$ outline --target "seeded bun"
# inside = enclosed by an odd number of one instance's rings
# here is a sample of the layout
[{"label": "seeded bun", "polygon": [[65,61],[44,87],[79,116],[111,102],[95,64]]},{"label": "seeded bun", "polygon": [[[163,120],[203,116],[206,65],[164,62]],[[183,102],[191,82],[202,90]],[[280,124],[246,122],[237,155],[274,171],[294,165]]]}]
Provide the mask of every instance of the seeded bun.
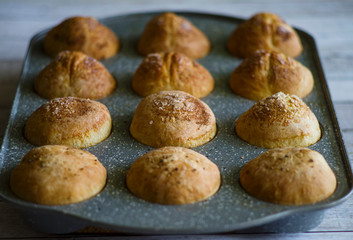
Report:
[{"label": "seeded bun", "polygon": [[194,59],[198,59],[207,55],[210,50],[210,43],[207,37],[196,27],[186,19],[173,13],[164,13],[151,19],[147,24],[139,40],[137,48],[139,53],[145,56],[150,53],[165,52],[180,52]]},{"label": "seeded bun", "polygon": [[132,83],[132,87],[136,93],[142,96],[146,96],[164,90],[181,90],[199,98],[204,97],[212,91],[214,87],[214,80],[210,73],[202,66],[200,64],[181,53],[170,52],[168,53],[159,53],[149,54],[143,61],[134,75]]},{"label": "seeded bun", "polygon": [[293,147],[305,147],[315,143],[321,138],[321,132],[319,123],[316,117],[306,104],[301,99],[294,95],[289,95],[279,92],[256,103],[247,111],[240,116],[236,121],[236,132],[239,137],[250,144],[261,147],[268,148]]},{"label": "seeded bun", "polygon": [[206,157],[192,150],[179,147],[165,147],[151,151],[140,157],[134,162],[127,174],[126,180],[129,190],[138,197],[150,202],[162,204],[188,204],[204,200],[210,197],[216,193],[220,186],[220,173],[218,167]]},{"label": "seeded bun", "polygon": [[48,145],[36,148],[28,152],[23,158],[19,165],[15,167],[11,173],[10,182],[10,186],[15,195],[26,201],[48,205],[59,205],[75,203],[91,198],[100,192],[105,187],[107,173],[104,167],[93,154],[82,150],[60,145]]},{"label": "seeded bun", "polygon": [[260,51],[246,59],[235,69],[230,78],[230,88],[237,94],[248,99],[255,100],[260,100],[281,91],[287,94],[293,94],[301,98],[305,97],[312,91],[314,83],[313,77],[310,70],[294,59],[281,53],[274,52],[270,53],[264,51]]},{"label": "seeded bun", "polygon": [[85,148],[96,144],[104,140],[110,135],[111,129],[111,117],[109,112],[105,105],[96,101],[87,99],[71,97],[53,99],[44,104],[31,114],[27,121],[24,133],[27,140],[31,143],[38,146],[52,144],[67,145],[78,148]]},{"label": "seeded bun", "polygon": [[55,27],[50,30],[45,37],[44,42],[44,49],[47,54],[52,57],[55,57],[59,52],[67,50],[74,51],[80,51],[94,58],[99,60],[111,57],[117,53],[119,49],[119,41],[115,33],[92,17],[82,17],[78,16],[76,17],[72,17],[65,20]]},{"label": "seeded bun", "polygon": [[238,26],[230,36],[227,43],[227,47],[230,53],[238,57],[243,58],[249,57],[259,50],[264,50],[270,52],[274,51],[283,53],[291,57],[296,57],[300,55],[303,49],[300,39],[294,29],[278,16],[272,13],[258,13]]},{"label": "seeded bun", "polygon": [[172,146],[191,147],[195,147],[206,143],[212,139],[216,133],[216,122],[215,117],[212,111],[204,102],[189,94],[181,91],[162,91],[157,93],[149,95],[140,102],[136,110],[130,126],[130,133],[135,139],[144,144],[154,147]]},{"label": "seeded bun", "polygon": [[34,86],[37,93],[43,98],[50,99],[69,96],[94,99],[100,99],[110,94],[115,89],[116,83],[113,77],[103,65],[95,59],[80,52],[70,51],[65,51],[59,53],[52,62],[43,69],[36,78]]},{"label": "seeded bun", "polygon": [[251,195],[262,200],[278,204],[293,205],[300,205],[316,203],[325,199],[332,195],[336,188],[337,182],[334,174],[324,158],[320,153],[306,148],[285,148],[283,149],[272,149],[262,154],[245,165],[240,172],[240,181],[243,188]]}]

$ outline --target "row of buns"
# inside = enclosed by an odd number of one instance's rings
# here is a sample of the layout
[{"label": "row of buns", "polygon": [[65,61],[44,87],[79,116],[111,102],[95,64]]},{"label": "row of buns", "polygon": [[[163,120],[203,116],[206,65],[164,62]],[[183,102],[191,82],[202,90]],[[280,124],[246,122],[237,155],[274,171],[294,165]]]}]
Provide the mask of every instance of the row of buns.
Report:
[{"label": "row of buns", "polygon": [[[212,140],[217,132],[216,119],[211,109],[199,98],[207,95],[214,89],[214,81],[210,73],[193,59],[203,57],[210,51],[210,44],[206,36],[187,20],[172,13],[165,13],[154,18],[147,24],[138,45],[138,51],[147,56],[136,71],[132,83],[134,91],[144,97],[136,109],[129,131],[138,142],[157,148],[136,159],[126,176],[127,187],[134,195],[148,201],[163,204],[185,204],[204,200],[215,194],[220,187],[221,179],[218,167],[204,156],[188,148],[199,146]],[[239,25],[228,40],[228,50],[236,56],[247,58],[231,74],[230,85],[233,91],[243,97],[259,101],[235,121],[235,134],[249,144],[266,148],[273,148],[246,164],[240,174],[240,183],[248,193],[260,199],[274,203],[295,205],[314,203],[330,196],[336,188],[336,178],[321,154],[306,148],[320,140],[321,130],[316,117],[300,98],[309,94],[313,86],[313,79],[309,70],[292,58],[299,55],[302,49],[299,39],[294,30],[274,14],[262,13]],[[99,99],[110,94],[116,86],[114,79],[101,63],[93,58],[102,59],[115,55],[119,48],[119,40],[110,30],[91,18],[75,17],[64,22],[50,31],[44,41],[44,49],[49,55],[57,57],[37,76],[34,89],[43,97],[51,100],[36,110],[29,118],[25,127],[25,138],[33,144],[41,146],[30,151],[13,171],[10,181],[11,188],[15,194],[26,200],[42,204],[66,204],[81,201],[94,196],[102,190],[106,182],[106,171],[103,165],[86,151],[78,149],[94,145],[106,139],[112,128],[109,110],[102,103],[84,98]],[[239,34],[248,42],[260,42],[256,48],[239,43]],[[90,42],[100,35],[105,36],[105,42]],[[292,191],[286,191],[286,184],[292,183]],[[278,184],[277,177],[287,179]],[[96,171],[99,176],[91,177],[92,171]],[[304,177],[296,179],[298,171]],[[53,185],[49,185],[40,180],[45,179]],[[246,32],[253,25],[255,30]],[[85,162],[82,158],[93,159]],[[61,194],[63,198],[55,198]]]},{"label": "row of buns", "polygon": [[[281,53],[273,52],[259,51],[250,57],[245,59],[233,72],[230,77],[230,87],[234,93],[251,100],[259,100],[279,92],[297,95],[302,98],[308,95],[312,91],[314,83],[313,77],[309,69],[296,60]],[[62,51],[38,75],[35,80],[34,87],[37,93],[42,97],[48,99],[71,96],[94,99],[100,99],[112,93],[116,87],[116,82],[105,66],[95,59],[77,51]],[[175,52],[149,54],[138,67],[132,79],[132,88],[139,95],[144,97],[156,92],[168,90],[180,90],[191,94],[196,97],[201,98],[207,96],[214,90],[215,82],[208,70],[194,60],[181,53]]]},{"label": "row of buns", "polygon": [[[216,118],[211,108],[203,101],[187,93],[180,91],[170,90],[172,91],[162,91],[149,95],[141,100],[136,109],[130,125],[130,133],[137,141],[156,148],[166,146],[196,147],[207,143],[215,137],[217,131]],[[266,148],[273,148],[295,146],[307,147],[317,142],[321,137],[321,130],[317,118],[307,105],[299,97],[279,92],[257,102],[235,121],[235,131],[238,137],[253,145]],[[110,134],[112,126],[110,113],[106,106],[100,102],[84,98],[70,97],[52,99],[41,106],[29,116],[24,131],[25,138],[34,145],[59,144],[68,145],[78,148],[85,148],[96,144],[107,138]]]},{"label": "row of buns", "polygon": [[[232,33],[229,37],[227,43],[227,49],[235,56],[243,58],[248,57],[259,50],[273,51],[280,52],[292,57],[296,57],[300,55],[303,49],[300,39],[295,30],[276,14],[264,12],[256,14],[246,21],[240,24]],[[198,59],[206,56],[209,52],[211,48],[211,44],[207,36],[188,20],[183,17],[169,12],[167,12],[154,17],[147,23],[143,32],[140,37],[137,47],[138,52],[145,56],[151,53],[162,52],[180,52],[194,59]],[[80,51],[99,60],[108,58],[118,53],[120,46],[118,36],[110,29],[91,17],[73,17],[65,20],[48,32],[44,40],[44,49],[47,54],[53,57],[63,50]]]},{"label": "row of buns", "polygon": [[[62,145],[46,145],[32,149],[26,154],[21,161],[11,172],[10,181],[11,190],[20,198],[37,204],[54,205],[72,204],[94,197],[104,189],[107,179],[107,172],[105,168],[93,154],[83,150]],[[293,148],[278,148],[266,151],[243,166],[240,172],[240,183],[246,192],[261,200],[276,204],[297,205],[312,204],[324,200],[333,194],[336,189],[337,181],[335,175],[321,154],[311,149],[291,147]],[[134,161],[126,175],[126,183],[129,190],[136,196],[149,202],[161,204],[189,204],[205,200],[217,193],[221,185],[221,175],[217,165],[203,155],[187,148],[177,147],[163,147],[148,152]]]}]

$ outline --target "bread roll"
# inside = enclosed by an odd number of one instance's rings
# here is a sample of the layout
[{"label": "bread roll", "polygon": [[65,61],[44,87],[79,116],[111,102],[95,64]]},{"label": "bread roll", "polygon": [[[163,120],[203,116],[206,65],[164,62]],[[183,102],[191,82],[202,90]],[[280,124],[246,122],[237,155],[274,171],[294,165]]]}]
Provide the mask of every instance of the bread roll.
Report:
[{"label": "bread roll", "polygon": [[249,57],[257,51],[260,50],[265,50],[270,52],[275,51],[283,53],[291,57],[296,57],[300,55],[303,49],[300,39],[294,29],[278,16],[272,13],[268,13],[259,13],[240,24],[237,27],[228,39],[227,46],[230,53],[238,57],[243,58]]},{"label": "bread roll", "polygon": [[243,97],[254,100],[258,100],[272,95],[280,91],[289,94],[293,94],[301,98],[305,97],[312,91],[314,83],[313,77],[309,69],[308,69],[300,63],[292,58],[281,53],[274,52],[270,53],[265,51],[259,51],[250,57],[245,59],[233,72],[230,78],[230,86],[233,91]]},{"label": "bread roll", "polygon": [[27,140],[34,145],[45,145],[52,144],[67,145],[78,148],[85,148],[96,144],[104,140],[110,135],[111,129],[111,117],[109,111],[105,105],[96,101],[87,99],[71,97],[53,99],[44,104],[31,114],[26,123],[24,133]]},{"label": "bread roll", "polygon": [[204,97],[212,91],[214,87],[214,80],[210,73],[205,68],[195,61],[180,53],[170,52],[168,53],[159,53],[149,54],[143,61],[135,73],[132,82],[132,87],[136,93],[142,96],[146,96],[164,90],[181,90],[199,98]]},{"label": "bread roll", "polygon": [[181,91],[163,91],[149,95],[140,102],[136,110],[130,126],[130,133],[135,139],[144,144],[154,147],[172,146],[191,147],[195,147],[206,143],[212,139],[216,133],[216,120],[212,111],[205,103],[189,94]]},{"label": "bread roll", "polygon": [[282,149],[272,149],[262,154],[249,162],[241,169],[240,176],[240,181],[243,188],[251,195],[259,199],[277,204],[294,205],[300,205],[316,203],[325,199],[332,195],[336,188],[337,182],[334,174],[324,158],[320,153],[306,148],[286,148]]},{"label": "bread roll", "polygon": [[51,205],[59,205],[75,203],[91,198],[100,192],[105,187],[107,173],[104,167],[92,153],[78,149],[61,145],[46,145],[34,149],[28,152],[23,158],[19,165],[16,166],[11,173],[10,182],[11,191],[16,195],[24,200],[40,204]]},{"label": "bread roll", "polygon": [[65,20],[55,27],[50,30],[45,37],[44,42],[44,50],[49,56],[54,57],[60,52],[65,50],[76,51],[80,51],[94,58],[99,60],[111,57],[117,53],[119,49],[119,42],[118,38],[112,30],[98,22],[97,20],[91,17],[87,17],[75,16],[77,17],[72,17]]},{"label": "bread roll", "polygon": [[210,50],[210,43],[207,37],[196,27],[186,19],[173,13],[164,13],[151,19],[147,24],[139,40],[137,48],[139,53],[143,55],[146,55],[150,53],[163,52],[180,52],[194,59],[198,59],[207,55]]},{"label": "bread roll", "polygon": [[58,54],[53,61],[42,70],[37,77],[34,84],[36,92],[42,97],[48,99],[71,96],[84,98],[99,99],[109,95],[115,89],[116,83],[113,77],[104,66],[93,58],[86,55],[80,52],[70,51],[63,51]]},{"label": "bread roll", "polygon": [[267,148],[292,147],[296,146],[305,147],[315,143],[321,138],[321,132],[319,123],[316,117],[306,104],[301,99],[294,95],[289,95],[279,92],[256,103],[247,111],[240,116],[236,121],[236,132],[239,137],[250,144],[261,147]]},{"label": "bread roll", "polygon": [[127,174],[126,180],[129,190],[138,197],[150,202],[162,204],[188,204],[204,200],[210,197],[216,193],[220,186],[220,173],[218,167],[206,157],[192,150],[179,147],[165,147],[151,151],[140,157],[133,163]]}]

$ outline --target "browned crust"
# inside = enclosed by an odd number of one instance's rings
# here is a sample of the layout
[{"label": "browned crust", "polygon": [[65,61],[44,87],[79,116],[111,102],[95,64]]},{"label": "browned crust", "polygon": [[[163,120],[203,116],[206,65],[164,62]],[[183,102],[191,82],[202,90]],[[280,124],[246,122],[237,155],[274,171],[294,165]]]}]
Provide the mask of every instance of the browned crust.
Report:
[{"label": "browned crust", "polygon": [[214,80],[211,74],[202,66],[200,64],[181,53],[170,52],[168,53],[159,53],[149,54],[143,61],[135,73],[132,82],[132,87],[136,93],[142,96],[147,96],[153,93],[166,90],[181,90],[199,98],[204,97],[210,93],[214,88]]},{"label": "browned crust", "polygon": [[103,98],[113,92],[116,86],[116,83],[113,77],[103,65],[95,59],[80,52],[70,51],[65,51],[59,53],[52,62],[41,71],[36,78],[34,86],[37,93],[42,97],[48,99],[71,96],[84,98],[97,99]]},{"label": "browned crust", "polygon": [[278,204],[295,205],[301,205],[315,203],[323,200],[332,195],[336,188],[337,182],[334,174],[324,158],[320,153],[306,148],[286,148],[282,149],[276,149],[270,150],[262,154],[245,165],[240,172],[240,181],[243,188],[251,195],[262,200]]},{"label": "browned crust", "polygon": [[104,167],[93,154],[86,151],[81,150],[66,146],[56,145],[48,145],[33,149],[25,155],[19,165],[15,167],[11,173],[10,182],[11,190],[19,197],[27,201],[41,204],[52,205],[58,205],[74,203],[82,201],[92,197],[99,193],[105,187],[107,173]]},{"label": "browned crust", "polygon": [[44,40],[44,49],[46,53],[52,57],[54,57],[60,52],[65,50],[80,51],[94,58],[99,60],[111,57],[117,53],[119,49],[119,42],[118,38],[112,30],[98,22],[97,20],[91,17],[84,17],[79,16],[75,17],[72,17],[65,20],[48,32]]},{"label": "browned crust", "polygon": [[272,13],[258,13],[238,26],[230,36],[227,43],[227,47],[230,53],[238,57],[243,58],[249,57],[257,51],[259,50],[274,51],[280,52],[292,57],[296,57],[300,55],[303,49],[300,39],[294,29],[278,16]]},{"label": "browned crust", "polygon": [[220,173],[217,166],[204,156],[192,150],[179,147],[164,147],[147,153],[136,160],[128,171],[126,179],[129,190],[138,197],[150,202],[162,204],[188,204],[204,200],[215,194],[218,190],[220,186]]},{"label": "browned crust", "polygon": [[92,100],[72,97],[68,97],[64,98],[56,98],[44,104],[31,114],[27,121],[24,133],[27,140],[35,145],[59,144],[64,145],[68,145],[79,148],[82,148],[94,145],[102,141],[109,136],[111,129],[111,119],[109,111],[104,104]]},{"label": "browned crust", "polygon": [[213,139],[216,133],[216,122],[215,117],[212,111],[205,103],[189,94],[181,91],[163,91],[149,95],[141,101],[136,110],[130,128],[130,132],[133,137],[140,142],[153,147],[173,146],[194,147],[204,144]]},{"label": "browned crust", "polygon": [[279,92],[256,103],[247,111],[240,116],[236,121],[236,125],[235,129],[238,136],[245,141],[253,145],[266,148],[273,148],[293,146],[298,146],[305,147],[315,143],[321,138],[321,131],[318,121],[313,113],[305,103],[301,99],[294,95],[287,95],[281,92]]},{"label": "browned crust", "polygon": [[281,53],[274,52],[270,53],[265,51],[259,51],[250,57],[243,60],[243,61],[233,72],[230,78],[230,86],[233,91],[243,97],[254,100],[259,100],[281,91],[287,94],[293,94],[302,98],[308,95],[312,91],[314,83],[313,77],[309,69],[308,69],[299,62],[292,58]]},{"label": "browned crust", "polygon": [[173,13],[164,13],[153,18],[147,23],[138,43],[137,49],[140,54],[145,55],[158,52],[180,52],[194,59],[198,59],[207,55],[210,50],[210,43],[207,37],[196,27],[186,19]]}]

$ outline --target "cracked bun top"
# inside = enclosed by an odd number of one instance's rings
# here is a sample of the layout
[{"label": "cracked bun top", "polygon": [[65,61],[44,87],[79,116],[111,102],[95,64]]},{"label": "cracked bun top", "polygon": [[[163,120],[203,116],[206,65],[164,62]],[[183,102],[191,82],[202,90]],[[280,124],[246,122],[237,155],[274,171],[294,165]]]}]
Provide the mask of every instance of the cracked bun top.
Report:
[{"label": "cracked bun top", "polygon": [[78,149],[61,145],[46,145],[31,150],[25,155],[19,165],[16,166],[11,173],[10,182],[11,190],[19,197],[27,201],[47,205],[59,205],[75,203],[91,198],[100,192],[104,187],[106,183],[107,173],[104,167],[92,153]]},{"label": "cracked bun top", "polygon": [[281,149],[272,149],[260,155],[246,164],[240,171],[240,181],[243,188],[251,195],[259,199],[277,204],[294,205],[300,205],[316,203],[325,199],[332,195],[336,189],[337,181],[335,175],[322,155],[316,151],[305,148],[283,148]]},{"label": "cracked bun top", "polygon": [[210,50],[210,42],[206,36],[196,27],[190,22],[184,18],[173,13],[166,12],[153,18],[147,23],[143,32],[139,40],[137,48],[139,53],[143,55],[146,55],[150,53],[165,52],[180,52],[194,59],[198,59],[207,55]]},{"label": "cracked bun top", "polygon": [[137,159],[132,165],[127,174],[126,180],[129,190],[138,197],[150,202],[162,204],[188,204],[204,200],[210,197],[216,193],[220,187],[221,179],[219,169],[214,163],[204,156],[192,150],[180,147],[164,147],[149,152]]},{"label": "cracked bun top", "polygon": [[50,30],[45,37],[44,42],[44,50],[49,56],[54,57],[60,52],[65,50],[76,51],[80,51],[94,58],[99,60],[111,57],[117,53],[119,49],[119,42],[118,38],[112,30],[98,22],[95,18],[89,17],[75,16],[77,17],[72,17],[65,20]]},{"label": "cracked bun top", "polygon": [[255,100],[259,100],[272,95],[278,92],[282,92],[288,94],[293,94],[301,98],[305,97],[312,91],[314,83],[313,77],[309,69],[294,59],[281,53],[275,52],[258,51],[250,57],[243,60],[243,61],[233,72],[230,78],[230,88],[237,94],[248,99]]},{"label": "cracked bun top", "polygon": [[183,54],[172,52],[166,53],[156,53],[150,54],[146,57],[138,68],[133,77],[132,86],[135,92],[142,96],[146,96],[160,91],[169,90],[180,90],[189,93],[194,96],[199,98],[204,97],[210,93],[214,88],[214,80],[208,70],[195,61]]},{"label": "cracked bun top", "polygon": [[36,78],[34,86],[37,93],[43,98],[50,99],[69,96],[94,99],[100,99],[112,93],[116,86],[116,83],[113,77],[103,65],[95,59],[80,52],[72,51],[63,51],[56,56],[49,65],[48,65],[40,72]]},{"label": "cracked bun top", "polygon": [[105,105],[96,101],[88,99],[72,97],[67,97],[63,98],[55,98],[44,104],[31,114],[26,123],[24,133],[27,140],[31,143],[38,146],[52,144],[67,145],[78,148],[85,148],[96,144],[107,138],[110,134],[112,125],[109,111]]},{"label": "cracked bun top", "polygon": [[163,91],[149,95],[143,99],[138,105],[130,126],[130,133],[135,139],[144,144],[154,147],[172,146],[191,147],[202,145],[213,139],[216,133],[216,119],[211,109],[204,102],[189,94],[181,91]]},{"label": "cracked bun top", "polygon": [[314,114],[304,102],[298,97],[294,95],[290,95],[279,92],[256,103],[236,120],[236,134],[242,139],[250,144],[261,147],[267,148],[292,147],[296,146],[304,147],[309,146],[317,142],[321,137],[321,131],[318,120]]},{"label": "cracked bun top", "polygon": [[257,51],[259,50],[263,50],[271,52],[275,51],[283,53],[291,57],[296,57],[300,55],[303,49],[300,39],[294,29],[278,16],[272,13],[265,13],[259,13],[240,24],[237,27],[228,39],[227,46],[230,53],[238,57],[243,58],[249,57]]}]

